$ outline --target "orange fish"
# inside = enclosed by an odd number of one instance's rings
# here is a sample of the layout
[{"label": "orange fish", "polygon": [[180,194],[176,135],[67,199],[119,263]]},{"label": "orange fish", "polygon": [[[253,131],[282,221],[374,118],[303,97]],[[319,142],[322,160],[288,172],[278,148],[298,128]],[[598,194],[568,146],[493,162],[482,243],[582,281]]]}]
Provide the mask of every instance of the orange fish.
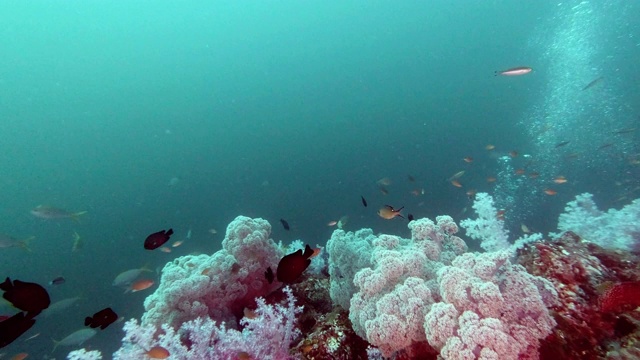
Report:
[{"label": "orange fish", "polygon": [[22,360],[27,358],[28,357],[28,353],[22,352],[24,353],[19,353],[13,356],[10,360]]},{"label": "orange fish", "polygon": [[514,150],[513,149],[510,153],[509,151],[509,155],[513,158],[517,157],[518,156],[518,152]]},{"label": "orange fish", "polygon": [[255,311],[245,307],[243,312],[245,317],[248,319],[254,319],[258,316],[256,312]]},{"label": "orange fish", "polygon": [[404,207],[404,206],[396,210],[392,206],[386,205],[384,207],[379,210],[378,211],[378,215],[383,218],[389,220],[394,218],[398,216],[402,218],[404,218],[400,212]]},{"label": "orange fish", "polygon": [[559,184],[563,184],[567,182],[567,179],[563,176],[557,176],[553,181],[554,183]]},{"label": "orange fish", "polygon": [[491,176],[486,178],[487,182],[492,183],[496,181],[497,179],[494,177]]},{"label": "orange fish", "polygon": [[454,179],[454,180],[451,181],[451,184],[456,187],[461,188],[462,186],[462,185],[459,181]]},{"label": "orange fish", "polygon": [[175,241],[172,245],[172,247],[175,247],[173,248],[180,246],[182,243],[183,245],[184,240],[177,240],[179,241]]},{"label": "orange fish", "polygon": [[322,252],[322,248],[320,247],[321,248],[317,248],[313,249],[313,252],[311,256],[310,255],[310,259],[317,256]]},{"label": "orange fish", "polygon": [[327,223],[327,226],[334,226],[339,222],[335,221],[331,221]]},{"label": "orange fish", "polygon": [[171,248],[164,246],[159,249],[159,250],[165,253],[170,253],[172,251]]},{"label": "orange fish", "polygon": [[154,281],[149,279],[143,279],[135,282],[131,285],[129,289],[131,292],[135,292],[144,290],[154,285]]},{"label": "orange fish", "polygon": [[551,196],[554,195],[558,194],[556,193],[558,192],[552,189],[546,189],[545,188],[544,193]]},{"label": "orange fish", "polygon": [[471,157],[464,157],[463,160],[467,163],[471,163],[473,162],[473,158]]},{"label": "orange fish", "polygon": [[170,355],[169,351],[164,348],[160,346],[155,346],[147,351],[146,350],[146,354],[149,358],[156,359],[165,359],[169,357]]},{"label": "orange fish", "polygon": [[496,217],[499,220],[504,220],[505,215],[505,211],[506,210],[502,209],[498,211],[497,210]]},{"label": "orange fish", "polygon": [[489,151],[494,150],[495,148],[495,146],[491,144],[489,144],[485,146],[485,149]]},{"label": "orange fish", "polygon": [[237,360],[250,360],[251,358],[250,354],[246,352],[242,351],[237,353]]},{"label": "orange fish", "polygon": [[525,170],[520,168],[521,169],[516,169],[515,172],[516,175],[523,175],[525,172]]}]

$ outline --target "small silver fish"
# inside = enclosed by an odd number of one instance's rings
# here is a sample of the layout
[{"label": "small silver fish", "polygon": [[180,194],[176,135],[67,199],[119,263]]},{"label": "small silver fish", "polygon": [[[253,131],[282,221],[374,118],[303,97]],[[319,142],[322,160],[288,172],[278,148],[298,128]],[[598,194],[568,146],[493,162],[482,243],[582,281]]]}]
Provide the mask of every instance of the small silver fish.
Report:
[{"label": "small silver fish", "polygon": [[135,280],[144,272],[150,272],[151,270],[145,267],[137,269],[132,269],[124,271],[117,275],[112,284],[113,286],[126,287],[130,285]]},{"label": "small silver fish", "polygon": [[503,76],[517,76],[527,74],[531,72],[533,68],[529,67],[516,67],[508,69],[501,71],[496,71],[494,76],[502,75]]},{"label": "small silver fish", "polygon": [[14,238],[8,235],[0,234],[0,249],[12,248],[16,247],[21,248],[27,251],[31,251],[29,247],[29,242],[35,238],[34,236],[20,240]]},{"label": "small silver fish", "polygon": [[75,212],[71,212],[63,209],[41,205],[37,206],[37,207],[30,211],[31,214],[39,218],[46,219],[63,219],[70,218],[76,221],[79,221],[79,216],[83,215],[87,213],[87,211]]},{"label": "small silver fish", "polygon": [[86,341],[93,337],[97,332],[96,330],[88,328],[84,328],[74,332],[67,336],[63,339],[59,341],[54,340],[54,346],[52,352],[53,353],[58,346],[61,345],[65,346],[82,345]]}]

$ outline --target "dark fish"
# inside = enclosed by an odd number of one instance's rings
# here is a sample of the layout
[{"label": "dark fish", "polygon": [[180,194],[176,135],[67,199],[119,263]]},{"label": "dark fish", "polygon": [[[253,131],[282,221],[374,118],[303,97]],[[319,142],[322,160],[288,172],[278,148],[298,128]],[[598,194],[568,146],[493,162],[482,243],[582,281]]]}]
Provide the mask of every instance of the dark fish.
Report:
[{"label": "dark fish", "polygon": [[285,283],[293,283],[306,269],[310,265],[311,261],[310,259],[315,252],[307,244],[304,251],[304,254],[301,249],[291,254],[284,256],[279,262],[276,273],[278,281]]},{"label": "dark fish", "polygon": [[555,149],[556,148],[562,147],[570,143],[570,141],[565,141],[561,142],[555,145]]},{"label": "dark fish", "polygon": [[281,218],[280,221],[285,230],[289,231],[290,229],[290,227],[287,221]]},{"label": "dark fish", "polygon": [[414,216],[412,214],[408,214],[407,218],[409,221],[413,221],[414,220]]},{"label": "dark fish", "polygon": [[14,280],[13,282],[7,277],[5,281],[0,284],[0,289],[4,291],[3,297],[8,301],[11,302],[14,307],[27,312],[29,316],[34,316],[38,314],[43,310],[49,307],[50,303],[50,299],[46,290],[40,285],[35,283],[25,282],[18,280]]},{"label": "dark fish", "polygon": [[25,315],[24,312],[20,312],[1,322],[0,323],[0,349],[6,346],[14,341],[32,327],[35,323],[35,319],[30,315]]},{"label": "dark fish", "polygon": [[415,178],[411,175],[408,175],[408,180],[411,182],[415,182]]},{"label": "dark fish", "polygon": [[49,282],[49,285],[59,285],[65,283],[65,278],[61,276],[55,278]]},{"label": "dark fish", "polygon": [[366,200],[362,195],[361,197],[361,201],[364,207],[367,207],[368,205]]},{"label": "dark fish", "polygon": [[86,317],[84,322],[85,326],[90,326],[91,328],[95,328],[99,327],[103,330],[118,319],[117,314],[109,307],[96,312],[92,317]]},{"label": "dark fish", "polygon": [[144,248],[148,250],[153,250],[161,246],[167,242],[170,238],[173,233],[172,228],[167,231],[163,230],[152,234],[147,237],[144,243]]},{"label": "dark fish", "polygon": [[597,150],[601,150],[612,146],[615,144],[612,143],[606,143],[604,144],[600,146],[599,146]]},{"label": "dark fish", "polygon": [[274,279],[274,275],[272,270],[269,266],[265,272],[265,277],[269,283],[270,284],[272,284]]},{"label": "dark fish", "polygon": [[603,80],[603,78],[605,77],[601,76],[597,78],[588,83],[587,85],[582,88],[582,91],[586,90],[596,85]]}]

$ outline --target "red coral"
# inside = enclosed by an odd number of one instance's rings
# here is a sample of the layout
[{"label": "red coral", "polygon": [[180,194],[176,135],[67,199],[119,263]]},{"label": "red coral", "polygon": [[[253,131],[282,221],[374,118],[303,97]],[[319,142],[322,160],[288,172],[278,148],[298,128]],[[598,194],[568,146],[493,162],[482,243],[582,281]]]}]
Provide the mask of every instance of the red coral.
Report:
[{"label": "red coral", "polygon": [[636,307],[640,306],[640,281],[633,282],[625,282],[614,285],[603,293],[600,298],[600,308],[602,312],[607,312],[620,309],[622,307],[631,306]]}]

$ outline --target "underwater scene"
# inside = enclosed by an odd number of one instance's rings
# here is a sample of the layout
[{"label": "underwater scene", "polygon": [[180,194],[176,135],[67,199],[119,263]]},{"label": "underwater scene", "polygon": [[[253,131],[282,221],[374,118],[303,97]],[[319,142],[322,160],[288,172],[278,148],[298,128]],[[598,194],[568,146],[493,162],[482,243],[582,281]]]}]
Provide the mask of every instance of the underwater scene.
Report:
[{"label": "underwater scene", "polygon": [[0,1],[0,248],[0,359],[168,359],[172,360],[475,359],[640,359],[640,1],[441,1],[163,1]]}]

